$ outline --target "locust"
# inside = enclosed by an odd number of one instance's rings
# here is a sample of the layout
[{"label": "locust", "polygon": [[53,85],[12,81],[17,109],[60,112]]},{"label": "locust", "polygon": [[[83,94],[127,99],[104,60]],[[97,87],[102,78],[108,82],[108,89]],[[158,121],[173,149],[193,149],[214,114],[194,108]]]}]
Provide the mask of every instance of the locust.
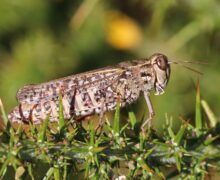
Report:
[{"label": "locust", "polygon": [[64,118],[68,120],[73,119],[81,119],[91,115],[96,114],[100,116],[100,124],[102,124],[102,120],[103,114],[107,111],[114,111],[119,102],[120,107],[124,107],[135,102],[140,96],[142,93],[147,105],[149,114],[141,126],[142,131],[145,131],[145,126],[151,127],[152,119],[155,114],[150,98],[150,94],[153,90],[155,95],[159,95],[163,94],[170,78],[170,64],[176,62],[169,61],[167,57],[160,53],[156,53],[149,57],[149,58],[122,62],[116,65],[98,69],[62,78],[39,84],[28,85],[18,90],[17,95],[18,106],[16,106],[8,116],[9,120],[13,123],[26,123],[41,124],[48,116],[51,123],[52,122],[57,122],[59,118],[59,97],[62,96],[61,101],[62,102]]}]

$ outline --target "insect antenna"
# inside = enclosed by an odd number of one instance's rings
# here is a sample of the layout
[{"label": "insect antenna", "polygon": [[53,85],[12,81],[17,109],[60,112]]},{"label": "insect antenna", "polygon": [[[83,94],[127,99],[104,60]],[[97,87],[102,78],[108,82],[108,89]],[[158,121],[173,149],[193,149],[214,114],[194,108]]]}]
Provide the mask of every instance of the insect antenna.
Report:
[{"label": "insect antenna", "polygon": [[185,64],[183,63],[190,64],[195,64],[206,65],[210,65],[210,63],[203,61],[174,61],[172,62],[180,63]]},{"label": "insect antenna", "polygon": [[199,74],[202,75],[203,75],[203,73],[195,69],[185,65],[184,63],[191,64],[197,64],[206,65],[210,64],[206,62],[194,61],[177,61],[179,62],[175,61],[169,61],[169,64],[175,64],[180,65],[189,70]]}]

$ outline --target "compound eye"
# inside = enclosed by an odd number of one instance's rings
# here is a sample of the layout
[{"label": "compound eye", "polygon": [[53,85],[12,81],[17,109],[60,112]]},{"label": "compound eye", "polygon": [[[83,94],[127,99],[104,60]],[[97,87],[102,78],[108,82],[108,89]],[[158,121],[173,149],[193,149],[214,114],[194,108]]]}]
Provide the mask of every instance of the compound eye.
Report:
[{"label": "compound eye", "polygon": [[159,68],[163,70],[166,70],[168,65],[168,61],[166,57],[167,56],[159,56],[156,61]]}]

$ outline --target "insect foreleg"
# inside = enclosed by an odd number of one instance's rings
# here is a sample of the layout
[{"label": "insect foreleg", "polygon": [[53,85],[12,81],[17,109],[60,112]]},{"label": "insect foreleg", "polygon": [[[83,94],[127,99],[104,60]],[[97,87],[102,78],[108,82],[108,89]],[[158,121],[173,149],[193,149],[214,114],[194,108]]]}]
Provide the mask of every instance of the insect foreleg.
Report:
[{"label": "insect foreleg", "polygon": [[145,127],[147,124],[150,129],[152,123],[152,119],[155,114],[151,101],[150,102],[149,92],[145,91],[144,92],[144,97],[147,104],[148,109],[149,113],[149,116],[148,117],[144,122],[141,127],[142,132],[144,133],[145,129]]}]

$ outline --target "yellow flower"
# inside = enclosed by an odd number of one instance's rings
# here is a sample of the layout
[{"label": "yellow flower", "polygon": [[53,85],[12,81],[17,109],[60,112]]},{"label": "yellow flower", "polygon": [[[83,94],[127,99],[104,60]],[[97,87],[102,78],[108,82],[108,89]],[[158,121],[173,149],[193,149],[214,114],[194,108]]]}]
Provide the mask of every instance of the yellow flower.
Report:
[{"label": "yellow flower", "polygon": [[118,49],[126,50],[136,48],[139,43],[141,39],[141,31],[139,25],[132,19],[125,15],[121,13],[117,12],[114,11],[107,14],[106,36],[106,39],[109,44]]}]

